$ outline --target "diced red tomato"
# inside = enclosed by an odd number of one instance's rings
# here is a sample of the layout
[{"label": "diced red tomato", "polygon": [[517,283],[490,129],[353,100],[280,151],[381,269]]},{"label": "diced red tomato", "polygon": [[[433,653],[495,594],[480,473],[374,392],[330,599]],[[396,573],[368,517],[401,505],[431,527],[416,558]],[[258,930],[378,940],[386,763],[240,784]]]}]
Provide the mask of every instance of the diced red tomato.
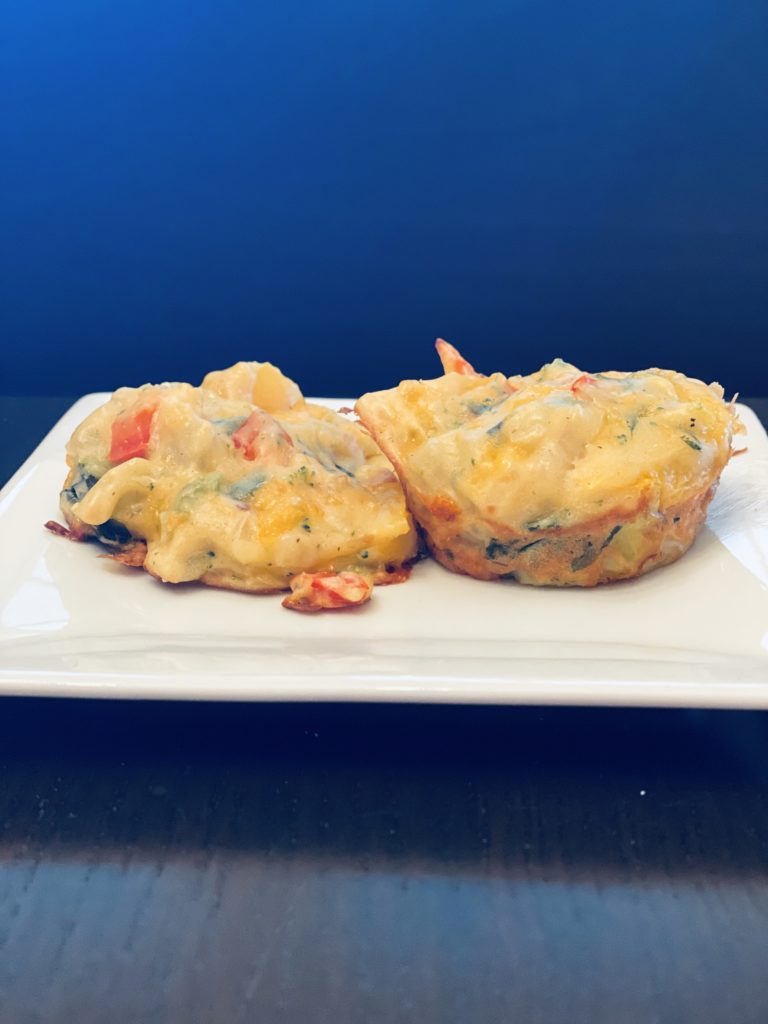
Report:
[{"label": "diced red tomato", "polygon": [[111,462],[120,463],[132,458],[145,458],[148,450],[152,423],[156,410],[156,406],[145,406],[134,412],[124,413],[118,416],[112,424],[111,445],[108,457]]},{"label": "diced red tomato", "polygon": [[597,379],[587,374],[581,374],[571,385],[571,390],[574,394],[578,394],[587,384],[597,384]]},{"label": "diced red tomato", "polygon": [[369,579],[355,572],[347,571],[336,574],[327,571],[323,572],[298,574],[291,582],[292,593],[283,600],[283,606],[290,609],[305,612],[339,609],[359,605],[371,598],[372,584]]},{"label": "diced red tomato", "polygon": [[293,443],[290,436],[273,417],[259,410],[254,410],[247,419],[232,435],[232,440],[235,447],[242,451],[243,457],[252,462],[261,455],[266,447],[281,442],[291,447]]}]

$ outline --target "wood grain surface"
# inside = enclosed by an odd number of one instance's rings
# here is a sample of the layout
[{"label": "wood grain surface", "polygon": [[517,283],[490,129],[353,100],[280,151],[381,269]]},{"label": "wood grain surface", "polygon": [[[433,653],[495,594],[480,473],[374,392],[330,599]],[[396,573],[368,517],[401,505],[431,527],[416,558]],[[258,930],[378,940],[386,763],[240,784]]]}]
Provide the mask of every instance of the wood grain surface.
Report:
[{"label": "wood grain surface", "polygon": [[351,1022],[706,1022],[728,1024],[768,1021],[768,717],[758,713],[492,708],[186,705],[7,699],[0,720],[0,1019],[4,1022]]},{"label": "wood grain surface", "polygon": [[138,703],[4,699],[0,703],[0,1024],[232,1024],[284,1022],[335,1024],[652,1024],[765,1024],[768,1020],[768,717],[764,713],[580,709]]}]

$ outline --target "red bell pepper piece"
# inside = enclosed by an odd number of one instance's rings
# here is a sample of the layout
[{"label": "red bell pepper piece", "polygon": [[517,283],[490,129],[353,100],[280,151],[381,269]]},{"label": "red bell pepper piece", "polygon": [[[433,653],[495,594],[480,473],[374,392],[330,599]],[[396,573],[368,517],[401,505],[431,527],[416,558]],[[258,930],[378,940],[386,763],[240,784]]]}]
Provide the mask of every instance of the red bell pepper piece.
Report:
[{"label": "red bell pepper piece", "polygon": [[578,394],[586,384],[597,384],[597,379],[585,373],[576,378],[571,385],[570,389],[574,394]]},{"label": "red bell pepper piece", "polygon": [[118,416],[112,424],[111,445],[108,457],[111,462],[120,463],[132,458],[145,458],[148,450],[152,423],[156,410],[156,406],[144,406],[134,412],[124,413]]},{"label": "red bell pepper piece", "polygon": [[291,437],[274,418],[259,410],[254,410],[241,426],[232,435],[232,441],[235,447],[241,451],[245,459],[253,461],[272,447],[282,444],[292,447],[293,443]]}]

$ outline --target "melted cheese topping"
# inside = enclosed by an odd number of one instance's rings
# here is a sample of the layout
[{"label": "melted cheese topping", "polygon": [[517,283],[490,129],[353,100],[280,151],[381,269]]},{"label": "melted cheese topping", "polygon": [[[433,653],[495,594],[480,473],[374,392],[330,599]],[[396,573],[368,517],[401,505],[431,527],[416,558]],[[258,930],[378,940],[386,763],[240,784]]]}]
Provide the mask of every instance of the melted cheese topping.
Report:
[{"label": "melted cheese topping", "polygon": [[363,396],[356,408],[411,489],[422,498],[454,500],[470,521],[474,517],[492,519],[515,531],[570,527],[610,515],[624,517],[640,506],[654,511],[682,503],[711,486],[729,459],[735,415],[718,384],[707,385],[676,372],[654,369],[633,373],[611,372],[589,376],[559,359],[527,377],[471,376],[451,373],[432,381],[404,381],[395,389]]},{"label": "melted cheese topping", "polygon": [[[198,389],[182,382],[121,389],[76,430],[67,448],[71,471],[61,505],[69,522],[98,528],[109,522],[119,524],[147,544],[146,569],[166,581],[179,582],[201,579],[216,585],[248,590],[286,589],[297,572],[356,570],[379,580],[417,554],[417,540],[400,486],[389,462],[363,429],[330,410],[305,402],[297,386],[269,364],[244,363],[208,375]],[[145,454],[115,465],[109,458],[114,420],[148,406],[154,408],[149,443]],[[246,423],[252,424],[253,445],[237,443]]]}]

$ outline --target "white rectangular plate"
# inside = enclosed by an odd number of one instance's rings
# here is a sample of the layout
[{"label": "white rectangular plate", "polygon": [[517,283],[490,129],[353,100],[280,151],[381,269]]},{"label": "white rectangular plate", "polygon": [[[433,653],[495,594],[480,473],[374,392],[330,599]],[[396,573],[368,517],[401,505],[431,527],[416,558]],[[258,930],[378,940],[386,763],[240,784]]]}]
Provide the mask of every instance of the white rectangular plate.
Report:
[{"label": "white rectangular plate", "polygon": [[74,405],[0,493],[0,693],[57,696],[235,700],[372,701],[768,708],[768,439],[754,412],[738,408],[747,429],[749,452],[728,465],[706,526],[690,552],[680,562],[633,581],[591,589],[537,589],[510,583],[487,583],[453,575],[428,559],[418,564],[408,584],[377,588],[371,603],[355,611],[304,616],[282,610],[279,597],[245,595],[192,585],[173,587],[99,557],[96,545],[69,543],[44,531],[43,522],[58,517],[58,494],[65,475],[64,446],[74,427],[108,395],[88,395]]}]

